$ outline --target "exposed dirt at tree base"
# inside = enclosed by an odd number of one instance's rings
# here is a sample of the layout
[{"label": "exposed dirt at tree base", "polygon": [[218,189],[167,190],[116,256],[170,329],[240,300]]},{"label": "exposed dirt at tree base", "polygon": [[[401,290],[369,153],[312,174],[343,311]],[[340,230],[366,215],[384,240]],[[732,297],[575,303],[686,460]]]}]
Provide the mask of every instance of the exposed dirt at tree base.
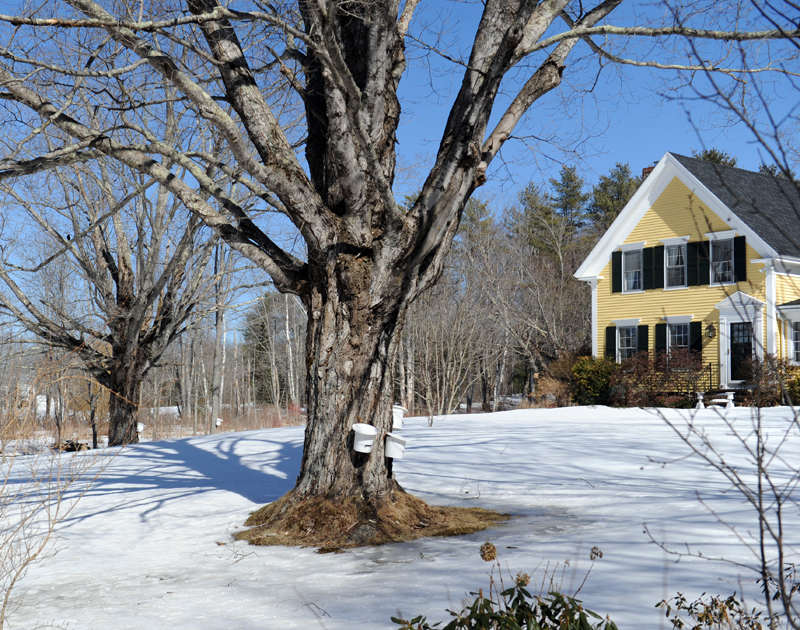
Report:
[{"label": "exposed dirt at tree base", "polygon": [[464,535],[485,529],[511,516],[484,509],[430,506],[421,500],[404,492],[396,492],[393,498],[385,500],[377,507],[360,500],[351,498],[336,502],[320,497],[295,500],[291,493],[251,514],[245,524],[253,528],[237,535],[237,539],[246,540],[255,545],[319,546],[320,553],[335,552],[341,549],[406,541],[422,537]]}]

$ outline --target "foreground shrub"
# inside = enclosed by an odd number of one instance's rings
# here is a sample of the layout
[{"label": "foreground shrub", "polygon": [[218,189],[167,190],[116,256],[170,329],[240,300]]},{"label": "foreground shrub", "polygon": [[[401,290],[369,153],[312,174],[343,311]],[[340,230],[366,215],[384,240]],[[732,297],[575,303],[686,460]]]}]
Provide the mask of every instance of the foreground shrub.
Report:
[{"label": "foreground shrub", "polygon": [[[754,609],[748,611],[737,598],[735,593],[724,599],[720,596],[706,598],[705,593],[699,598],[693,602],[688,602],[683,594],[679,593],[669,600],[663,600],[655,606],[666,610],[666,617],[672,624],[673,629],[710,630],[764,630],[761,622],[762,612],[758,612]],[[765,620],[769,627],[774,627],[775,623],[770,624]]]},{"label": "foreground shrub", "polygon": [[[610,630],[617,630],[617,626],[609,619],[603,619],[595,613],[583,608],[580,601],[557,592],[552,592],[546,597],[531,595],[520,583],[503,591],[495,598],[485,597],[482,591],[470,594],[477,597],[462,613],[448,612],[455,618],[445,626],[441,630]],[[392,617],[393,622],[399,624],[400,630],[438,630],[441,622],[429,624],[425,617],[420,616],[408,621]],[[590,623],[590,618],[600,621]]]},{"label": "foreground shrub", "polygon": [[618,368],[618,364],[604,358],[580,357],[573,365],[571,371],[574,386],[573,401],[580,405],[589,405],[608,404],[609,400],[612,377]]},{"label": "foreground shrub", "polygon": [[[497,550],[492,543],[487,542],[480,549],[481,558],[488,562],[496,562],[499,584],[494,580],[494,568],[490,578],[489,592],[486,596],[482,590],[470,593],[475,599],[460,612],[448,611],[453,619],[440,629],[441,622],[430,624],[422,615],[409,620],[392,617],[392,621],[399,626],[398,630],[618,630],[616,625],[608,618],[604,619],[592,611],[583,608],[581,601],[559,592],[553,576],[546,571],[542,586],[548,584],[548,595],[532,595],[527,589],[531,580],[530,574],[520,572],[513,579],[513,586],[505,589],[502,579],[502,569],[497,557]],[[592,564],[604,554],[595,546],[590,553]]]}]

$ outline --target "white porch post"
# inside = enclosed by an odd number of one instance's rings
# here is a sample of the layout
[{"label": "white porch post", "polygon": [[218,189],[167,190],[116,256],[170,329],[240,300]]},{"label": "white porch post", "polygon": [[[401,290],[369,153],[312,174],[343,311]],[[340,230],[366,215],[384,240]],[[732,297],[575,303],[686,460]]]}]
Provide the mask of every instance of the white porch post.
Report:
[{"label": "white porch post", "polygon": [[720,388],[724,389],[728,387],[728,373],[729,375],[728,362],[729,332],[727,318],[720,316],[719,321],[719,345],[720,367]]},{"label": "white porch post", "polygon": [[597,327],[598,318],[597,309],[597,298],[598,282],[599,278],[593,278],[589,280],[591,287],[592,294],[591,303],[591,319],[592,357],[597,358],[599,354],[598,349],[598,345],[599,333]]},{"label": "white porch post", "polygon": [[765,281],[766,311],[767,322],[766,323],[766,352],[770,354],[777,355],[777,325],[776,302],[776,271],[773,261],[766,263],[765,272]]}]

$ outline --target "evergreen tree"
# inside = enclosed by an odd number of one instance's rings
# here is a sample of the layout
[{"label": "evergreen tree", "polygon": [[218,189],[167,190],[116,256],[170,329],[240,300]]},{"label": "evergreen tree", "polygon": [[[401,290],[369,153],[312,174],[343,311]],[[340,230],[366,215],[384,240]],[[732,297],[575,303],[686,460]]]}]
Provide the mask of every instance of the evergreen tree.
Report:
[{"label": "evergreen tree", "polygon": [[607,175],[601,175],[597,184],[593,187],[588,212],[590,218],[597,231],[602,232],[606,230],[631,198],[641,184],[641,178],[633,175],[629,164],[617,162]]},{"label": "evergreen tree", "polygon": [[707,162],[727,167],[736,167],[738,160],[735,156],[731,156],[728,152],[713,147],[701,151],[693,149],[692,152],[692,157]]},{"label": "evergreen tree", "polygon": [[559,179],[551,178],[550,182],[553,192],[551,196],[552,206],[556,213],[565,220],[572,229],[576,230],[583,226],[586,210],[586,205],[591,196],[585,190],[585,180],[578,175],[576,167],[567,165],[561,167]]},{"label": "evergreen tree", "polygon": [[758,173],[768,175],[780,179],[789,179],[794,180],[795,176],[794,171],[790,170],[787,178],[787,173],[781,167],[776,164],[767,164],[763,162],[759,165]]}]

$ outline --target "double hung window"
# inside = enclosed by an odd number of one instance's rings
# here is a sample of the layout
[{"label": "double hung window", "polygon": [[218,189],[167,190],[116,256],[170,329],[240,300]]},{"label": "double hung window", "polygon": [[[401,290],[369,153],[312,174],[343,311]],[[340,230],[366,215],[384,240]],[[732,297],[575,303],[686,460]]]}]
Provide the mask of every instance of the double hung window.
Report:
[{"label": "double hung window", "polygon": [[712,284],[723,283],[734,283],[734,243],[733,239],[727,239],[725,240],[716,240],[711,242],[711,276],[710,280]]},{"label": "double hung window", "polygon": [[637,351],[637,326],[624,326],[617,328],[618,334],[618,341],[619,361],[623,361],[635,355]]},{"label": "double hung window", "polygon": [[686,245],[672,245],[665,248],[666,262],[666,288],[686,287]]},{"label": "double hung window", "polygon": [[796,363],[800,363],[800,322],[793,322],[793,332],[792,336],[793,342],[793,358]]},{"label": "double hung window", "polygon": [[643,270],[642,250],[631,251],[623,252],[623,266],[624,292],[643,291]]},{"label": "double hung window", "polygon": [[672,352],[679,350],[689,350],[689,324],[669,324],[669,351]]}]

